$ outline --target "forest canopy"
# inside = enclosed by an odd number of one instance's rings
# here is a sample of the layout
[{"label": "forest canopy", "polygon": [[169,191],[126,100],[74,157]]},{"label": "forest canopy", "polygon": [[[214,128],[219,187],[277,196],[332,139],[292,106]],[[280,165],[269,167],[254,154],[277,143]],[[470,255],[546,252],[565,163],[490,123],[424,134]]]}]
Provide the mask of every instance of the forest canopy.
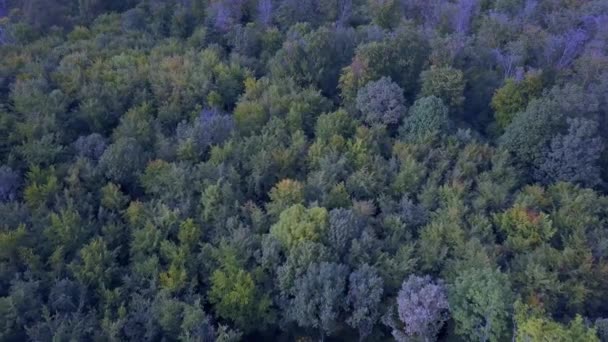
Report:
[{"label": "forest canopy", "polygon": [[608,1],[597,0],[0,0],[0,341],[519,341],[608,341]]}]

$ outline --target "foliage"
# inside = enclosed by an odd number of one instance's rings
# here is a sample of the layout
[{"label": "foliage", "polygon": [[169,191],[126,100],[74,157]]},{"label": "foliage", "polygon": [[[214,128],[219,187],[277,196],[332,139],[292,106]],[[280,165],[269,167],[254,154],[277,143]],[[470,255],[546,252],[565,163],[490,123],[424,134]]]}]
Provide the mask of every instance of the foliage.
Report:
[{"label": "foliage", "polygon": [[0,0],[0,341],[206,341],[415,340],[526,340],[587,341],[606,340],[608,257],[608,159],[606,119],[608,104],[608,8],[605,0],[165,0]]},{"label": "foliage", "polygon": [[356,100],[357,108],[364,116],[364,121],[370,125],[377,124],[383,124],[387,125],[397,123],[404,115],[406,109],[403,94],[403,90],[389,78],[384,77],[376,81],[370,82],[358,91]]},{"label": "foliage", "polygon": [[397,298],[397,305],[399,320],[403,323],[404,331],[394,329],[392,333],[397,340],[408,340],[408,338],[416,337],[425,340],[434,340],[442,326],[447,320],[449,316],[449,306],[446,294],[446,290],[442,281],[434,282],[429,276],[421,277],[413,275],[404,281]]},{"label": "foliage", "polygon": [[430,70],[426,70],[421,73],[421,82],[422,84],[420,94],[424,97],[434,96],[440,98],[447,106],[453,110],[459,110],[464,102],[464,96],[463,96],[465,85],[464,75],[462,71],[448,67],[441,67],[431,66]]},{"label": "foliage", "polygon": [[263,328],[263,324],[269,319],[269,310],[270,302],[269,298],[258,292],[251,274],[235,265],[234,266],[230,261],[221,268],[213,272],[211,279],[211,287],[209,291],[209,298],[211,302],[215,307],[220,317],[232,320],[238,326],[246,331]]},{"label": "foliage", "polygon": [[540,164],[537,178],[549,182],[565,181],[582,184],[588,187],[596,186],[601,183],[599,164],[600,155],[603,148],[601,139],[598,135],[597,129],[598,125],[595,121],[584,119],[577,118],[568,120],[569,125],[567,134],[561,134],[553,138],[543,154],[543,162]]},{"label": "foliage", "polygon": [[276,238],[287,248],[291,248],[303,241],[318,241],[323,233],[327,229],[328,221],[328,214],[325,208],[312,208],[308,209],[299,203],[284,210],[280,215],[278,222],[270,228],[270,234]]},{"label": "foliage", "polygon": [[370,334],[380,315],[380,306],[383,293],[383,281],[374,267],[365,264],[351,273],[349,277],[349,288],[347,297],[347,301],[352,309],[352,313],[346,322],[354,328],[358,329],[360,339],[364,339]]},{"label": "foliage", "polygon": [[404,89],[406,99],[410,99],[416,89],[415,82],[410,81],[417,79],[423,67],[429,48],[426,42],[420,33],[408,24],[402,24],[391,36],[384,36],[379,40],[374,40],[358,46],[354,57],[350,65],[343,69],[340,79],[341,94],[347,104],[355,99],[358,90],[369,82],[377,80],[384,76],[389,77],[397,84]]},{"label": "foliage", "polygon": [[20,180],[19,175],[15,173],[12,169],[6,166],[2,166],[0,169],[0,201],[9,201],[15,199],[16,193],[18,189]]},{"label": "foliage", "polygon": [[537,212],[533,209],[520,206],[516,206],[503,213],[496,216],[497,225],[502,232],[506,235],[505,245],[517,251],[524,251],[550,241],[550,240],[555,233],[555,229],[552,225],[551,221],[546,214]]},{"label": "foliage", "polygon": [[496,123],[502,130],[509,125],[517,113],[525,109],[530,100],[540,95],[542,91],[542,80],[540,75],[532,74],[527,74],[524,79],[520,81],[510,78],[506,80],[504,85],[496,91],[492,99],[491,105],[495,112]]},{"label": "foliage", "polygon": [[498,341],[507,333],[511,308],[511,291],[509,281],[506,275],[497,270],[480,268],[467,270],[461,273],[450,288],[449,298],[452,315],[457,324],[457,333],[468,339],[482,341]]},{"label": "foliage", "polygon": [[287,317],[297,322],[300,326],[312,328],[318,330],[321,336],[330,335],[335,332],[340,314],[345,309],[346,303],[345,287],[348,274],[346,266],[340,264],[330,263],[310,264],[306,272],[299,278],[296,281],[294,298],[290,300],[290,304],[287,313]]},{"label": "foliage", "polygon": [[411,107],[408,115],[404,120],[403,124],[400,130],[400,135],[407,140],[420,142],[427,139],[431,139],[447,131],[449,127],[448,109],[440,98],[433,96],[418,99]]},{"label": "foliage", "polygon": [[586,327],[582,317],[578,315],[567,325],[563,325],[548,318],[543,315],[542,311],[537,310],[533,310],[520,302],[516,302],[516,309],[515,318],[517,326],[516,341],[543,341],[547,340],[558,341],[599,341],[595,329]]}]

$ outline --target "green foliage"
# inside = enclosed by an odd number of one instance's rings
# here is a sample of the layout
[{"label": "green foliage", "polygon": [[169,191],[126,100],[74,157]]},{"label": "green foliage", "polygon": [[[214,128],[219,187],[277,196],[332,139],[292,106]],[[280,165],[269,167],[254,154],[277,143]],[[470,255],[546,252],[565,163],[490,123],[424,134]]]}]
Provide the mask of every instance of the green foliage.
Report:
[{"label": "green foliage", "polygon": [[496,215],[496,223],[499,228],[506,236],[506,240],[505,245],[518,252],[522,252],[538,246],[544,243],[548,243],[551,237],[556,233],[551,221],[546,214],[534,212],[534,209],[530,209],[520,206],[515,206],[504,213]]},{"label": "green foliage", "polygon": [[72,268],[75,276],[82,284],[96,288],[107,288],[115,275],[115,272],[112,252],[108,250],[105,242],[102,238],[97,237],[83,247],[80,252],[80,261],[74,264]]},{"label": "green foliage", "polygon": [[433,96],[418,99],[411,107],[408,115],[404,120],[402,127],[400,129],[400,135],[406,139],[416,142],[422,142],[427,140],[431,140],[444,133],[449,129],[450,124],[448,116],[448,109],[440,98]]},{"label": "green foliage", "polygon": [[381,1],[383,0],[368,0],[371,11],[372,16],[374,23],[383,28],[388,29],[393,28],[398,25],[401,16],[399,2],[395,0]]},{"label": "green foliage", "polygon": [[421,82],[422,84],[420,94],[425,97],[434,96],[439,98],[453,111],[458,111],[462,106],[465,99],[463,95],[465,86],[465,81],[463,72],[457,69],[453,69],[452,67],[441,67],[431,66],[430,70],[426,70],[421,73]]},{"label": "green foliage", "polygon": [[55,171],[54,168],[44,170],[38,167],[33,167],[31,171],[27,173],[28,184],[24,191],[24,197],[29,206],[34,208],[48,203],[59,189],[58,178],[54,175]]},{"label": "green foliage", "polygon": [[286,209],[294,205],[303,203],[304,201],[302,185],[299,182],[288,179],[284,179],[275,185],[269,194],[270,200],[267,206],[267,212],[271,215],[277,217]]},{"label": "green foliage", "polygon": [[268,119],[268,115],[260,104],[252,102],[240,102],[235,109],[234,115],[236,124],[239,129],[243,134],[248,134],[260,130],[262,126],[266,123]]},{"label": "green foliage", "polygon": [[350,60],[354,52],[355,44],[354,32],[347,29],[322,27],[316,30],[312,30],[306,24],[295,24],[287,34],[287,40],[269,63],[272,76],[280,79],[291,78],[300,86],[314,85],[328,94],[335,93],[340,71]]},{"label": "green foliage", "polygon": [[[404,89],[406,97],[411,99],[416,87],[412,80],[417,80],[429,51],[428,45],[419,32],[407,22],[396,29],[394,36],[380,41],[374,41],[358,46],[352,63],[343,70],[340,80],[341,95],[346,103],[352,102],[360,88],[369,82],[387,76]],[[386,1],[390,3],[395,1]]]},{"label": "green foliage", "polygon": [[449,289],[450,310],[455,321],[457,333],[467,339],[477,341],[499,341],[507,334],[509,326],[509,317],[511,309],[512,297],[509,278],[498,270],[483,269],[472,269],[461,272]]},{"label": "green foliage", "polygon": [[105,207],[112,210],[119,210],[125,207],[128,202],[128,197],[122,193],[119,186],[113,183],[108,183],[107,185],[101,188],[101,204]]},{"label": "green foliage", "polygon": [[587,94],[578,86],[569,85],[564,87],[555,87],[544,97],[531,100],[525,111],[518,113],[506,128],[504,133],[499,139],[500,145],[511,152],[517,161],[527,167],[538,167],[543,162],[542,153],[554,136],[565,128],[567,123],[567,118],[577,116],[592,116],[596,114],[598,104],[597,100]]},{"label": "green foliage", "polygon": [[426,339],[486,341],[595,341],[607,338],[608,223],[606,117],[608,82],[605,23],[608,12],[603,0],[569,1],[477,0],[188,0],[0,0],[0,341],[136,341],[345,340]]},{"label": "green foliage", "polygon": [[309,209],[299,203],[286,209],[280,214],[278,222],[270,228],[270,234],[275,237],[286,247],[291,249],[298,244],[304,241],[318,241],[323,233],[327,229],[328,223],[328,211],[324,208],[313,207]]},{"label": "green foliage", "polygon": [[144,167],[147,161],[147,155],[142,146],[135,138],[121,138],[109,146],[101,157],[99,166],[104,172],[107,178],[120,184],[124,184],[129,185],[134,181],[137,175]]},{"label": "green foliage", "polygon": [[517,113],[524,110],[529,102],[534,98],[540,95],[543,87],[542,80],[540,75],[532,74],[528,74],[522,81],[518,82],[513,79],[507,79],[502,87],[496,90],[492,99],[491,105],[495,112],[495,118],[499,128],[503,129],[509,125]]},{"label": "green foliage", "polygon": [[517,327],[516,336],[516,341],[587,341],[591,342],[596,341],[600,341],[597,336],[595,329],[587,327],[584,322],[582,317],[578,315],[566,325],[554,321],[544,316],[543,312],[539,310],[534,310],[520,302],[515,302],[515,319]]},{"label": "green foliage", "polygon": [[331,335],[336,331],[339,322],[338,319],[346,304],[345,292],[347,273],[347,269],[344,265],[326,262],[318,264],[311,264],[303,275],[296,280],[294,298],[290,301],[287,313],[288,318],[297,322],[300,326],[308,328],[315,328],[320,331],[320,336]]},{"label": "green foliage", "polygon": [[269,309],[271,302],[269,298],[258,290],[251,274],[235,265],[233,261],[228,260],[218,269],[214,271],[211,277],[211,287],[208,294],[211,302],[214,306],[220,317],[231,320],[239,327],[247,331],[261,329],[270,321],[270,314]]}]

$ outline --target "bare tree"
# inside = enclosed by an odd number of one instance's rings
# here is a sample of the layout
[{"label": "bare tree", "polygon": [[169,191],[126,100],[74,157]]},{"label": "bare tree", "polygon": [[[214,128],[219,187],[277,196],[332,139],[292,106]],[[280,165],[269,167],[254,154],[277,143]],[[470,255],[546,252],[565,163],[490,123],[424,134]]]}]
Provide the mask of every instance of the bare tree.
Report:
[{"label": "bare tree", "polygon": [[272,0],[260,0],[258,3],[257,8],[258,20],[263,26],[267,27],[271,25],[272,21],[273,11],[273,7]]}]

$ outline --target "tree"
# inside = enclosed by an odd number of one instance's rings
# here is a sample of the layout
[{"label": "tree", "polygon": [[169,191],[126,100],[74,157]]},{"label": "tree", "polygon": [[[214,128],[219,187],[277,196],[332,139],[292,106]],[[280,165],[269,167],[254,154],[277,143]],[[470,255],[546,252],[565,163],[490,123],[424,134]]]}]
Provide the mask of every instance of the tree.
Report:
[{"label": "tree", "polygon": [[323,233],[327,229],[328,221],[328,214],[326,209],[322,208],[312,208],[308,209],[300,204],[296,204],[283,211],[280,215],[278,222],[270,228],[270,234],[277,238],[283,245],[290,249],[302,241],[319,241]]},{"label": "tree", "polygon": [[421,226],[427,222],[428,218],[428,214],[423,206],[419,204],[415,204],[406,194],[401,199],[398,204],[397,210],[397,214],[403,223],[412,228],[417,228]]},{"label": "tree", "polygon": [[80,136],[74,143],[74,147],[80,157],[88,158],[97,161],[102,156],[107,146],[106,139],[101,135],[97,133],[94,133],[87,136]]},{"label": "tree", "polygon": [[268,214],[272,216],[277,217],[286,209],[294,205],[304,203],[304,197],[302,184],[300,182],[288,179],[284,179],[275,185],[269,193],[270,201],[267,205]]},{"label": "tree", "polygon": [[395,338],[400,341],[405,341],[415,337],[425,341],[430,341],[434,340],[440,329],[449,317],[449,305],[446,293],[446,289],[442,281],[434,281],[428,276],[422,277],[411,275],[408,279],[404,281],[398,294],[397,301],[398,315],[399,319],[403,325],[402,329],[395,327],[392,333]]},{"label": "tree", "polygon": [[418,99],[411,107],[408,115],[404,120],[400,132],[401,137],[407,140],[418,142],[433,138],[447,131],[449,127],[448,109],[440,98],[433,96]]},{"label": "tree", "polygon": [[248,101],[240,101],[237,105],[234,112],[234,119],[239,132],[246,135],[260,130],[267,121],[270,115],[265,110],[262,105],[256,102]]},{"label": "tree", "polygon": [[501,214],[495,216],[498,227],[506,236],[505,245],[517,252],[523,252],[534,248],[544,243],[547,243],[555,233],[555,229],[552,225],[551,221],[546,214],[537,212],[533,209],[524,207],[520,205],[517,205]]},{"label": "tree", "polygon": [[542,154],[556,134],[567,127],[567,119],[575,117],[593,117],[597,115],[599,103],[597,98],[577,85],[567,84],[562,87],[555,87],[542,97],[530,101],[525,111],[519,112],[505,129],[504,133],[498,140],[499,145],[509,151],[513,156],[517,164],[529,170],[539,166],[543,162]]},{"label": "tree", "polygon": [[584,50],[585,44],[589,37],[588,33],[583,28],[571,28],[562,34],[550,35],[546,38],[544,53],[544,55],[546,62],[559,70],[569,67],[573,62]]},{"label": "tree", "polygon": [[300,327],[317,329],[320,333],[322,340],[325,335],[330,335],[338,328],[340,315],[342,314],[346,306],[346,282],[348,275],[348,268],[341,264],[323,262],[310,265],[307,270],[295,283],[294,297],[290,299],[290,303],[286,313],[288,319],[295,321]]},{"label": "tree", "polygon": [[318,140],[328,141],[336,136],[349,137],[355,132],[355,121],[348,114],[345,110],[339,110],[332,113],[323,114],[318,117],[315,127],[315,138]]},{"label": "tree", "polygon": [[40,282],[31,280],[21,279],[16,279],[11,282],[10,289],[7,296],[0,297],[0,315],[3,317],[0,332],[0,338],[4,340],[26,340],[26,327],[31,325],[40,320],[42,315],[42,299],[40,293]]},{"label": "tree", "polygon": [[357,215],[352,209],[334,209],[329,212],[329,227],[325,232],[327,243],[340,258],[344,258],[349,252],[352,242],[356,239],[360,237],[365,227],[365,223],[362,218]]},{"label": "tree", "polygon": [[515,312],[516,332],[515,341],[520,342],[529,341],[533,342],[548,341],[580,341],[599,342],[600,340],[596,334],[596,330],[586,326],[581,316],[577,315],[567,326],[554,321],[544,316],[542,310],[531,308],[519,301],[515,303]]},{"label": "tree", "polygon": [[380,316],[380,305],[383,294],[383,288],[384,284],[375,267],[364,264],[350,274],[349,279],[349,288],[347,296],[347,302],[350,306],[350,315],[346,321],[350,326],[358,330],[360,340],[363,341],[372,331],[375,324],[378,320]]},{"label": "tree", "polygon": [[311,25],[318,26],[327,21],[335,21],[337,6],[336,1],[304,0],[286,0],[280,2],[276,12],[277,23],[278,21],[284,29],[298,24],[296,23],[310,23]]},{"label": "tree", "polygon": [[553,183],[559,181],[577,183],[587,187],[592,187],[601,184],[599,161],[604,147],[601,139],[598,135],[598,125],[596,121],[580,118],[568,119],[568,133],[558,135],[551,140],[550,146],[546,148],[541,156],[542,160],[536,173],[536,178],[546,183]]},{"label": "tree", "polygon": [[[277,276],[279,290],[282,296],[286,297],[295,295],[295,285],[298,280],[308,269],[310,265],[317,263],[335,261],[335,257],[332,256],[330,249],[321,243],[309,241],[304,241],[287,251],[275,240],[270,236],[265,241],[265,265],[268,266],[270,261],[273,264],[269,266],[275,267]],[[280,252],[286,252],[286,259],[282,262]]]},{"label": "tree", "polygon": [[38,0],[24,0],[20,6],[24,16],[25,21],[32,25],[39,30],[46,29],[54,25],[67,26],[70,22],[68,18],[70,14],[69,8],[71,7],[69,1],[61,0],[54,0],[49,2]]},{"label": "tree", "polygon": [[194,200],[191,187],[189,186],[192,179],[190,171],[183,164],[169,163],[162,160],[155,160],[149,162],[143,173],[139,177],[139,182],[147,194],[157,198],[167,205],[173,208],[180,208],[185,211],[188,211]]},{"label": "tree", "polygon": [[459,70],[448,66],[446,67],[441,67],[431,66],[431,68],[422,72],[420,77],[422,85],[421,87],[420,96],[424,97],[435,96],[439,98],[448,106],[451,111],[456,112],[461,109],[465,99],[463,95],[465,86],[464,73]]},{"label": "tree", "polygon": [[408,24],[403,24],[392,34],[376,41],[372,41],[358,46],[351,64],[343,69],[339,85],[342,97],[348,105],[351,101],[355,102],[357,91],[367,83],[385,77],[389,77],[403,89],[406,99],[413,99],[417,88],[416,82],[411,82],[418,79],[430,50],[428,43],[416,28]]},{"label": "tree", "polygon": [[271,25],[273,17],[273,7],[272,0],[259,0],[256,7],[257,11],[257,19],[262,26],[267,27]]},{"label": "tree", "polygon": [[351,29],[339,27],[332,28],[322,27],[316,30],[311,30],[310,25],[296,24],[290,30],[287,35],[287,39],[281,48],[270,62],[270,67],[272,75],[277,78],[292,78],[298,85],[303,87],[314,86],[320,89],[329,96],[335,94],[340,70],[350,62],[355,49],[355,32]]},{"label": "tree", "polygon": [[503,129],[509,125],[517,113],[524,110],[529,102],[534,98],[540,96],[543,86],[540,74],[528,73],[522,81],[511,78],[507,79],[502,87],[496,90],[492,98],[491,105],[495,113],[495,119],[500,129]]},{"label": "tree", "polygon": [[487,268],[483,269],[470,269],[462,271],[449,287],[449,299],[452,316],[456,323],[456,332],[467,339],[477,341],[499,341],[507,334],[511,307],[511,291],[508,277],[499,271]]},{"label": "tree", "polygon": [[50,290],[48,302],[51,310],[58,313],[69,313],[77,311],[82,303],[86,300],[85,295],[84,287],[71,280],[64,278],[55,283]]},{"label": "tree", "polygon": [[235,126],[233,118],[229,115],[223,113],[216,109],[203,109],[192,123],[181,122],[176,129],[176,135],[180,144],[179,148],[179,152],[184,158],[188,157],[195,160],[203,158],[209,150],[211,146],[220,145],[230,138]]},{"label": "tree", "polygon": [[126,11],[122,14],[121,22],[123,30],[128,31],[140,31],[146,28],[146,12],[140,7],[136,7],[138,8],[133,8]]},{"label": "tree", "polygon": [[200,300],[196,300],[192,305],[184,305],[183,318],[181,324],[181,332],[179,338],[181,340],[190,342],[199,341],[206,342],[215,340],[216,330],[212,323],[212,319],[208,314],[204,312]]},{"label": "tree", "polygon": [[604,318],[599,318],[595,321],[594,325],[598,335],[600,342],[604,342],[608,340],[608,319]]},{"label": "tree", "polygon": [[265,294],[261,293],[254,280],[253,275],[243,269],[231,258],[223,261],[221,267],[213,272],[211,276],[211,287],[208,293],[210,302],[213,304],[216,311],[220,317],[231,320],[239,327],[246,331],[250,331],[263,328],[265,324],[270,322],[270,310],[271,301]]},{"label": "tree", "polygon": [[499,139],[499,144],[514,155],[516,161],[527,166],[533,165],[538,162],[544,146],[550,140],[553,133],[558,130],[561,122],[560,113],[555,111],[553,107],[549,105],[541,99],[536,99],[531,101],[525,111],[519,112],[505,129],[504,133]]},{"label": "tree", "polygon": [[368,0],[369,8],[371,9],[371,13],[374,23],[383,28],[387,29],[391,29],[398,25],[399,21],[401,17],[401,10],[399,1],[393,0]]},{"label": "tree", "polygon": [[117,270],[114,260],[114,253],[108,250],[106,242],[101,237],[97,237],[88,244],[83,247],[80,251],[80,260],[72,265],[72,269],[76,278],[84,285],[99,289],[105,289],[110,288],[111,283],[116,275]]},{"label": "tree", "polygon": [[[608,307],[608,153],[608,0],[0,0],[0,341],[138,341],[343,340],[519,340],[593,341],[593,322],[600,339],[606,339]],[[512,308],[511,288],[527,307],[520,321]]]},{"label": "tree", "polygon": [[20,185],[20,178],[18,174],[9,167],[4,165],[0,167],[0,202],[12,201],[16,198],[17,192]]},{"label": "tree", "polygon": [[479,7],[478,0],[459,0],[456,4],[456,8],[454,17],[452,19],[452,24],[455,32],[459,34],[467,34],[470,29],[472,19]]},{"label": "tree", "polygon": [[39,167],[32,167],[30,171],[26,174],[27,180],[27,185],[24,191],[24,198],[27,204],[31,207],[37,207],[48,204],[60,189],[59,181],[54,168],[42,169]]},{"label": "tree", "polygon": [[377,81],[373,81],[368,83],[358,91],[356,101],[357,108],[364,116],[364,120],[368,125],[379,124],[389,125],[397,123],[404,115],[406,110],[404,97],[402,89],[388,77],[382,77]]},{"label": "tree", "polygon": [[140,144],[133,138],[121,138],[108,147],[102,155],[99,162],[101,168],[109,179],[121,184],[128,184],[132,183],[137,175],[144,167],[147,160],[147,155]]},{"label": "tree", "polygon": [[121,327],[122,333],[127,339],[134,340],[152,340],[159,337],[159,327],[154,315],[154,306],[151,298],[147,298],[136,292],[130,297],[128,308],[129,310],[125,317]]},{"label": "tree", "polygon": [[92,313],[85,314],[79,312],[72,315],[60,315],[50,316],[47,311],[43,315],[43,320],[27,328],[27,335],[30,340],[43,341],[54,340],[87,340],[94,339],[94,332],[100,329],[98,322]]}]

